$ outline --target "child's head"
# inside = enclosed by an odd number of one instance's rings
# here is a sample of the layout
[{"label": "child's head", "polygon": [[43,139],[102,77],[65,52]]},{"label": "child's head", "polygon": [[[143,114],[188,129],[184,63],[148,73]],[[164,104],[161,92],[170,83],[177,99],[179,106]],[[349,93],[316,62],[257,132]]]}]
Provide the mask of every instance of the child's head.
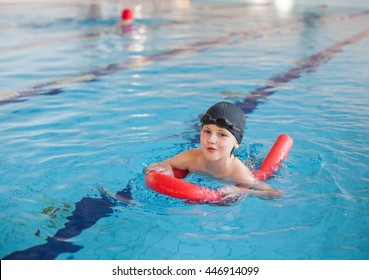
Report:
[{"label": "child's head", "polygon": [[246,125],[245,116],[243,112],[240,108],[235,105],[231,103],[222,101],[222,102],[217,103],[209,108],[206,113],[202,116],[201,121],[202,125],[211,124],[215,124],[220,127],[227,129],[236,139],[239,145],[241,142],[243,137],[245,125]]}]

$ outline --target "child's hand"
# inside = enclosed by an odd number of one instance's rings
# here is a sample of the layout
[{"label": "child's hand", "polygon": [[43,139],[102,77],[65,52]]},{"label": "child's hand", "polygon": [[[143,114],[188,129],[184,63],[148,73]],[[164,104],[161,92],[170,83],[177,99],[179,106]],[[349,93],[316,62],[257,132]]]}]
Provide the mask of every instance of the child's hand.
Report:
[{"label": "child's hand", "polygon": [[157,172],[162,173],[171,177],[174,177],[173,170],[171,166],[167,163],[161,162],[157,162],[159,163],[154,163],[148,166],[145,171],[147,173],[152,171],[156,171]]},{"label": "child's hand", "polygon": [[233,186],[225,186],[221,188],[220,187],[219,192],[227,198],[230,198],[238,200],[238,199],[242,197],[246,197],[250,192],[250,190],[245,188],[241,188]]},{"label": "child's hand", "polygon": [[256,190],[243,187],[233,186],[226,186],[219,189],[219,191],[227,198],[238,199],[249,196],[249,195],[259,197],[257,198],[266,199],[277,199],[282,197],[283,195],[281,191],[273,189],[269,190]]},{"label": "child's hand", "polygon": [[262,199],[268,199],[266,200],[273,199],[278,199],[282,197],[283,195],[281,191],[272,189],[274,190],[260,191],[256,190],[252,190],[250,194],[253,195],[254,195]]},{"label": "child's hand", "polygon": [[250,195],[255,196],[259,198],[268,200],[273,199],[278,199],[282,197],[283,195],[281,191],[273,189],[271,190],[258,190],[250,189],[249,192]]}]

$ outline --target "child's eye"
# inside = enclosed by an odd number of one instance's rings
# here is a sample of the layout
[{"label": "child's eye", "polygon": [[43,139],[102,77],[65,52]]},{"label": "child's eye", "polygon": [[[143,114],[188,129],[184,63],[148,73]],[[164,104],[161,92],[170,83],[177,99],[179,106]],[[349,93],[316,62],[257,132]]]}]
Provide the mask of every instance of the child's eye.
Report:
[{"label": "child's eye", "polygon": [[220,136],[223,137],[227,137],[228,135],[224,133],[221,133]]}]

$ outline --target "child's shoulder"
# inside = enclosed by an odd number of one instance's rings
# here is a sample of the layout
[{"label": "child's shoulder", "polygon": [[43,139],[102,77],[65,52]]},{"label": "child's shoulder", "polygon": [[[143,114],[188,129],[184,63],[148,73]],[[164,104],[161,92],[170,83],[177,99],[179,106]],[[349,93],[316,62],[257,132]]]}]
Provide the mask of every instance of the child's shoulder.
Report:
[{"label": "child's shoulder", "polygon": [[195,172],[200,168],[199,166],[199,162],[201,162],[200,157],[201,157],[199,149],[195,148],[193,149],[187,150],[180,153],[173,157],[165,161],[168,163],[173,167],[183,170],[187,170],[190,172]]},{"label": "child's shoulder", "polygon": [[200,149],[198,148],[191,148],[193,149],[186,150],[180,153],[179,155],[189,155],[196,156],[200,155]]},{"label": "child's shoulder", "polygon": [[173,159],[177,162],[179,161],[182,162],[190,163],[197,160],[201,155],[200,151],[198,148],[194,148],[192,149],[186,150],[176,155]]},{"label": "child's shoulder", "polygon": [[239,159],[235,157],[233,168],[233,172],[232,172],[235,179],[243,181],[244,180],[248,181],[252,181],[254,180],[251,170]]},{"label": "child's shoulder", "polygon": [[240,159],[235,156],[233,162],[233,168],[237,170],[249,170],[249,169]]}]

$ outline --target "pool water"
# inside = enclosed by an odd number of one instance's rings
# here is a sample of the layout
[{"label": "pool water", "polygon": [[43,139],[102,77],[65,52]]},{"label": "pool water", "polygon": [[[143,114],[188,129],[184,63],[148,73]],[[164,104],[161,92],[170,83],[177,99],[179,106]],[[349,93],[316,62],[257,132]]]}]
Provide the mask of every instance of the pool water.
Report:
[{"label": "pool water", "polygon": [[[125,1],[125,5],[135,9],[136,21],[132,27],[114,28],[124,6],[121,2],[105,0],[91,5],[83,2],[10,4],[0,4],[0,26],[2,41],[0,49],[0,245],[0,258],[5,259],[76,259],[89,260],[112,259],[305,259],[369,259],[369,148],[368,76],[369,72],[369,4],[364,1],[247,1]],[[247,126],[244,139],[236,153],[247,165],[257,168],[280,133],[287,133],[294,139],[294,145],[281,170],[267,182],[284,193],[283,199],[266,200],[250,197],[229,206],[196,205],[155,193],[144,185],[143,171],[146,166],[199,145],[199,116],[211,105],[222,100],[237,104],[245,111]],[[223,184],[192,174],[189,180],[214,189]]]}]

